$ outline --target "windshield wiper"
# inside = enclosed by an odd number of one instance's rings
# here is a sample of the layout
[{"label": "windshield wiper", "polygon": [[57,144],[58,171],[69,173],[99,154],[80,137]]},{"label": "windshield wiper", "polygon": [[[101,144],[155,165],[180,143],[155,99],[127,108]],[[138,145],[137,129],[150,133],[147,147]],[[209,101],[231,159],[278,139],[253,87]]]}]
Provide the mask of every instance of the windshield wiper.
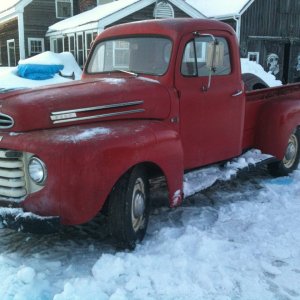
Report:
[{"label": "windshield wiper", "polygon": [[117,69],[113,71],[121,72],[131,75],[135,76],[136,78],[138,75],[138,73],[131,71],[124,70],[120,69]]}]

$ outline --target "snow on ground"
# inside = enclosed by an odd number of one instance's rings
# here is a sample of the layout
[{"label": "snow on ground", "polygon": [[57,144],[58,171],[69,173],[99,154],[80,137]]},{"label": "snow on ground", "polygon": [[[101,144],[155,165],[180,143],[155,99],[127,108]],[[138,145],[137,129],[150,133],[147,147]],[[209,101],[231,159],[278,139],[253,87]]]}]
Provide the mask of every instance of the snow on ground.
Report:
[{"label": "snow on ground", "polygon": [[7,300],[16,299],[29,300],[52,299],[57,300],[156,299],[166,300],[183,299],[227,300],[234,299],[253,300],[300,299],[300,216],[300,168],[289,177],[274,179],[262,171],[227,182],[220,183],[209,189],[186,200],[184,205],[176,209],[157,208],[153,211],[145,240],[132,252],[114,250],[107,238],[103,219],[85,226],[63,228],[60,233],[45,236],[41,236],[19,233],[6,229],[0,230],[0,299]]},{"label": "snow on ground", "polygon": [[[64,65],[64,69],[60,72],[64,75],[70,76],[74,72],[76,80],[80,79],[82,72],[76,61],[71,53],[65,52],[57,54],[49,51],[43,53],[19,62],[19,64],[42,64],[46,65],[53,64],[60,64]],[[0,88],[30,88],[47,85],[59,83],[69,82],[73,80],[62,77],[57,74],[52,79],[42,80],[33,80],[22,78],[17,75],[17,67],[12,68],[0,68]]]}]

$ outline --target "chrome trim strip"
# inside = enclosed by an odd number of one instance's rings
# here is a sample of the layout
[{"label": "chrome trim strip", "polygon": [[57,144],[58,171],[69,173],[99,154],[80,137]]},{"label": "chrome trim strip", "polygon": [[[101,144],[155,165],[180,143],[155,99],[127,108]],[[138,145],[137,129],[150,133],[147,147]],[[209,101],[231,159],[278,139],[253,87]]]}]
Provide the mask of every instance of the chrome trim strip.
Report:
[{"label": "chrome trim strip", "polygon": [[136,109],[138,110],[133,110],[118,112],[106,114],[97,115],[93,116],[82,117],[78,118],[68,119],[55,121],[52,123],[56,124],[70,122],[85,120],[100,118],[112,117],[117,116],[129,114],[131,114],[143,112],[146,110],[144,109]]},{"label": "chrome trim strip", "polygon": [[120,108],[124,107],[133,106],[141,104],[145,103],[144,102],[143,100],[136,100],[138,101],[133,101],[121,103],[111,104],[99,106],[82,108],[69,110],[54,112],[50,113],[53,115],[67,114],[70,113],[85,112],[90,111],[107,109],[116,108]]}]

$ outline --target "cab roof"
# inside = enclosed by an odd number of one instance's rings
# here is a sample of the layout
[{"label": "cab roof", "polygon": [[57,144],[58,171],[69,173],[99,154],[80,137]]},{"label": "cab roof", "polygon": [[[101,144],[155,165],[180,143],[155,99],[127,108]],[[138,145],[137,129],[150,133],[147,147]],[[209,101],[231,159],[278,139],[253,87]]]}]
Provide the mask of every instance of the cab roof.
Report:
[{"label": "cab roof", "polygon": [[235,33],[231,26],[219,21],[213,20],[202,19],[182,18],[177,18],[171,19],[150,20],[128,23],[111,27],[105,30],[98,36],[97,40],[110,38],[114,36],[118,36],[144,34],[153,34],[162,35],[170,37],[175,40],[188,33],[196,31],[215,30],[222,31],[226,31],[234,35]]}]

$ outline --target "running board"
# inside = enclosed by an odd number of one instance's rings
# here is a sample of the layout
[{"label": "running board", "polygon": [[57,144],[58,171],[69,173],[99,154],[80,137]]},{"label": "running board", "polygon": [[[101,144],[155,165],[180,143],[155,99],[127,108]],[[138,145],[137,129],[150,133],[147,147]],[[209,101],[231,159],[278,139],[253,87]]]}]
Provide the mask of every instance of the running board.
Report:
[{"label": "running board", "polygon": [[184,186],[183,184],[184,196],[185,198],[193,195],[213,185],[217,181],[227,181],[231,179],[241,172],[248,171],[261,165],[269,163],[276,160],[272,155],[262,154],[260,150],[253,149],[248,151],[242,155],[229,161],[224,164],[217,164],[207,167],[195,170],[189,172],[184,175]]}]

